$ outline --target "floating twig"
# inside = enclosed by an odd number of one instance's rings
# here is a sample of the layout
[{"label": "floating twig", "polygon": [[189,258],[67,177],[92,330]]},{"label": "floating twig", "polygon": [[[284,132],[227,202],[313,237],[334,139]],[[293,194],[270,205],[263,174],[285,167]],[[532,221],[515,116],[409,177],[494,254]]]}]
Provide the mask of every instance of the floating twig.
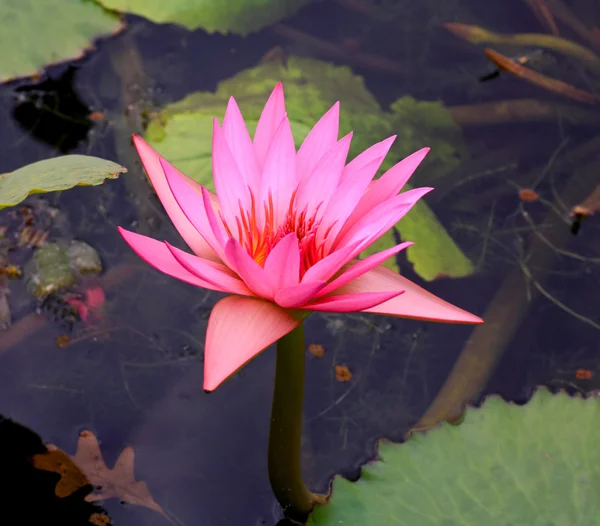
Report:
[{"label": "floating twig", "polygon": [[582,102],[590,104],[594,104],[598,103],[598,99],[594,94],[587,92],[560,80],[551,78],[532,70],[513,61],[507,57],[490,48],[486,48],[484,52],[488,59],[501,69],[532,84],[536,85],[554,93]]},{"label": "floating twig", "polygon": [[469,42],[476,44],[502,44],[507,45],[540,47],[560,52],[580,60],[590,68],[600,73],[600,57],[591,50],[581,45],[561,37],[550,35],[534,33],[510,34],[502,34],[489,31],[479,26],[456,23],[447,23],[443,25],[456,36]]}]

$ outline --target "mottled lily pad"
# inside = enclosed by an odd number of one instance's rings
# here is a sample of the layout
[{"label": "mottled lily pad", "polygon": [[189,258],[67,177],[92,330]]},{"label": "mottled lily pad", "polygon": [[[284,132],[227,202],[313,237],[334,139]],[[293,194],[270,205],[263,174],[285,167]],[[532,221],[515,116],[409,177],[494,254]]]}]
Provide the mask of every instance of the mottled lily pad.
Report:
[{"label": "mottled lily pad", "polygon": [[0,4],[0,19],[2,23],[0,34],[0,83],[17,78],[35,75],[45,66],[64,61],[80,58],[85,51],[92,48],[92,43],[96,38],[117,33],[123,26],[120,18],[113,13],[108,12],[93,1],[79,0],[2,0]]},{"label": "mottled lily pad", "polygon": [[592,526],[598,524],[600,481],[600,399],[597,394],[587,399],[560,393],[555,395],[541,388],[525,406],[507,403],[496,397],[487,399],[481,408],[469,408],[462,423],[456,427],[447,423],[425,433],[416,433],[404,444],[380,443],[378,460],[363,468],[359,481],[353,483],[340,477],[334,479],[330,503],[316,507],[309,521],[308,526],[360,525],[387,526],[393,524],[411,526],[465,526],[474,525],[497,526]]},{"label": "mottled lily pad", "polygon": [[[243,71],[219,84],[215,93],[198,92],[167,106],[152,119],[146,133],[146,138],[164,157],[201,184],[213,190],[211,160],[212,118],[216,116],[222,120],[229,97],[235,96],[252,134],[266,100],[277,82],[282,80],[285,90],[287,110],[297,146],[301,144],[308,131],[336,100],[341,100],[340,135],[354,130],[350,158],[377,142],[395,133],[412,139],[410,153],[428,144],[420,140],[418,129],[401,131],[396,114],[384,112],[372,94],[367,90],[361,77],[354,75],[349,68],[311,59],[290,57],[286,66],[269,62]],[[455,243],[425,203],[420,203],[396,226],[403,240],[416,242],[408,251],[408,257],[418,274],[428,281],[440,276],[463,277],[473,272],[472,264]],[[388,167],[405,155],[406,140],[392,150],[386,163]],[[393,235],[388,235],[376,246],[380,250],[390,247],[394,240]],[[414,104],[411,115],[420,107],[431,114],[431,107]],[[398,271],[396,259],[391,259],[386,265]]]},{"label": "mottled lily pad", "polygon": [[160,0],[97,0],[105,7],[112,10],[139,15],[158,23],[175,23],[183,26],[191,30],[201,28],[208,32],[219,32],[226,33],[231,32],[243,35],[259,30],[293,14],[312,0],[309,0]]},{"label": "mottled lily pad", "polygon": [[90,156],[80,155],[66,155],[34,163],[5,174],[0,174],[0,209],[18,204],[24,200],[28,195],[66,190],[76,186],[100,185],[105,179],[115,179],[127,169],[113,162]]}]

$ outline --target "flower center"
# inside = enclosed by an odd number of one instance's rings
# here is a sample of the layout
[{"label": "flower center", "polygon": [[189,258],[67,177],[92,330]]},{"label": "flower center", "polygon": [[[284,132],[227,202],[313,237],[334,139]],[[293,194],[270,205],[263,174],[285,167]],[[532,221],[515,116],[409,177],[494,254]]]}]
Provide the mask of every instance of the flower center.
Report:
[{"label": "flower center", "polygon": [[309,212],[306,208],[299,212],[295,206],[295,200],[296,192],[292,195],[288,209],[282,221],[278,225],[275,216],[272,196],[269,192],[268,201],[263,203],[264,213],[264,220],[258,217],[257,204],[254,196],[251,191],[251,203],[249,209],[244,209],[240,204],[239,213],[236,217],[237,229],[237,236],[233,235],[227,224],[223,220],[228,236],[237,238],[241,245],[259,265],[264,266],[267,257],[281,239],[294,232],[298,240],[300,252],[300,279],[307,270],[324,257],[324,242],[326,235],[321,240],[317,242],[317,232],[320,222],[316,217],[319,207]]}]

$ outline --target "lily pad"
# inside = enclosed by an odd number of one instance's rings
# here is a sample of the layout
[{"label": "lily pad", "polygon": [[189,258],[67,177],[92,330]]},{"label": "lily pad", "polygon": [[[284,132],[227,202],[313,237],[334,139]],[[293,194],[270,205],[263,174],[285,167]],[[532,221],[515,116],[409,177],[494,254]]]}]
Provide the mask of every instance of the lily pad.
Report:
[{"label": "lily pad", "polygon": [[201,28],[210,33],[215,32],[227,33],[231,32],[243,35],[259,30],[293,14],[312,0],[168,0],[97,0],[105,7],[112,10],[136,14],[158,23],[175,23],[183,26],[191,30]]},{"label": "lily pad", "polygon": [[393,153],[400,158],[405,157],[425,145],[432,147],[419,172],[419,184],[432,184],[438,178],[454,169],[468,158],[468,151],[460,129],[443,103],[439,101],[418,101],[410,96],[404,96],[391,104],[391,122],[394,132],[399,136],[393,146]]},{"label": "lily pad", "polygon": [[0,174],[0,209],[19,204],[29,195],[37,193],[43,193],[66,190],[76,186],[84,186],[99,185],[106,179],[115,179],[127,169],[113,162],[90,156],[82,155],[67,155],[37,162],[5,174]]},{"label": "lily pad", "polygon": [[93,1],[79,0],[1,0],[0,5],[0,19],[2,23],[0,34],[0,83],[17,78],[35,75],[45,66],[63,61],[81,58],[85,51],[92,48],[92,41],[99,37],[114,34],[123,28],[123,24],[118,16],[107,11]]},{"label": "lily pad", "polygon": [[[211,160],[212,120],[214,116],[223,117],[229,96],[235,96],[252,134],[266,100],[277,82],[282,81],[285,89],[286,105],[296,143],[299,147],[312,125],[339,99],[341,103],[340,135],[355,130],[349,157],[355,156],[376,142],[397,133],[396,115],[384,112],[374,97],[366,88],[362,77],[353,74],[350,68],[312,59],[290,57],[286,66],[269,62],[243,71],[219,84],[215,93],[197,92],[167,106],[153,118],[147,129],[146,138],[163,156],[199,183],[213,189]],[[439,276],[463,277],[472,273],[473,267],[425,203],[421,203],[396,225],[403,239],[416,242],[408,251],[408,257],[422,277],[429,280]],[[410,153],[426,145],[418,140],[418,131],[403,133],[412,138]],[[390,166],[402,157],[400,144],[389,155],[385,166]],[[378,247],[382,250],[392,245],[393,238],[390,234]],[[394,260],[390,260],[389,265],[396,269]]]},{"label": "lily pad", "polygon": [[598,524],[600,481],[600,399],[598,395],[585,399],[561,393],[555,395],[541,388],[525,406],[519,406],[494,397],[487,399],[481,408],[468,408],[461,425],[455,426],[446,423],[425,433],[416,433],[404,444],[380,443],[378,460],[365,467],[358,481],[354,483],[339,477],[334,480],[330,503],[316,507],[308,522],[309,526],[359,525],[456,526],[478,525],[493,526],[592,526]]}]

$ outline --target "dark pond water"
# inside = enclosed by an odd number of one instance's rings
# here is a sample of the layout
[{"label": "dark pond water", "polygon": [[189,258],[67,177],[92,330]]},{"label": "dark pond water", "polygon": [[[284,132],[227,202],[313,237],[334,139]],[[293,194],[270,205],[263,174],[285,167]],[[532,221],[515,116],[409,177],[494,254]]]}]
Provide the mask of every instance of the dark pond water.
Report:
[{"label": "dark pond water", "polygon": [[[62,153],[86,153],[121,162],[130,168],[130,178],[140,178],[140,168],[126,138],[137,127],[132,118],[124,130],[120,116],[135,113],[136,105],[158,107],[198,90],[214,90],[219,81],[255,64],[277,45],[288,55],[310,56],[352,66],[384,107],[407,93],[421,100],[441,100],[449,107],[457,107],[471,158],[439,181],[426,200],[476,266],[475,275],[462,279],[441,279],[425,284],[429,290],[486,318],[482,329],[360,315],[312,315],[307,324],[307,342],[323,345],[326,354],[320,359],[308,355],[303,451],[306,482],[315,491],[325,491],[334,473],[356,478],[361,464],[374,457],[377,438],[399,439],[424,416],[464,349],[472,365],[455,385],[477,400],[492,393],[524,403],[538,384],[587,393],[598,385],[600,351],[598,275],[600,224],[593,216],[573,236],[568,211],[592,191],[600,174],[600,126],[592,121],[546,115],[531,118],[517,112],[497,123],[488,104],[527,98],[579,108],[584,107],[505,74],[487,82],[477,80],[494,69],[478,47],[455,38],[441,26],[445,22],[476,23],[502,33],[543,31],[539,21],[521,0],[390,2],[364,2],[380,8],[366,14],[353,9],[351,1],[317,1],[284,24],[332,44],[328,48],[307,38],[288,38],[279,30],[265,30],[244,39],[158,25],[130,16],[129,31],[99,44],[97,51],[73,66],[52,67],[41,84],[19,83],[0,87],[0,173]],[[89,328],[79,320],[70,334],[71,344],[61,349],[56,338],[69,332],[64,322],[47,313],[40,317],[21,279],[8,282],[12,327],[0,335],[0,413],[34,431],[43,439],[73,454],[80,430],[95,432],[109,467],[127,444],[135,448],[135,477],[148,483],[154,498],[179,525],[275,525],[281,518],[267,479],[266,452],[275,353],[267,350],[210,396],[202,392],[203,342],[209,311],[219,297],[158,274],[135,258],[116,232],[117,224],[140,229],[182,245],[158,202],[150,196],[135,197],[123,178],[96,188],[82,188],[43,199],[61,212],[50,233],[53,239],[74,238],[86,241],[102,254],[106,300],[104,319]],[[109,499],[103,505],[117,525],[165,525],[166,519],[154,511]],[[135,46],[147,79],[142,85],[130,85],[114,69],[114,56]],[[549,54],[539,70],[593,90],[578,66]],[[600,25],[600,6],[592,0],[566,2],[586,16],[586,23]],[[336,381],[334,365],[345,364],[353,374],[349,382]],[[541,198],[531,203],[519,199],[519,188],[534,188]],[[15,224],[19,210],[0,211],[1,224]],[[23,247],[10,256],[18,265],[30,256]],[[400,261],[403,273],[420,283],[407,260]],[[100,121],[87,118],[93,111],[105,113]],[[378,16],[395,10],[396,17]]]}]

